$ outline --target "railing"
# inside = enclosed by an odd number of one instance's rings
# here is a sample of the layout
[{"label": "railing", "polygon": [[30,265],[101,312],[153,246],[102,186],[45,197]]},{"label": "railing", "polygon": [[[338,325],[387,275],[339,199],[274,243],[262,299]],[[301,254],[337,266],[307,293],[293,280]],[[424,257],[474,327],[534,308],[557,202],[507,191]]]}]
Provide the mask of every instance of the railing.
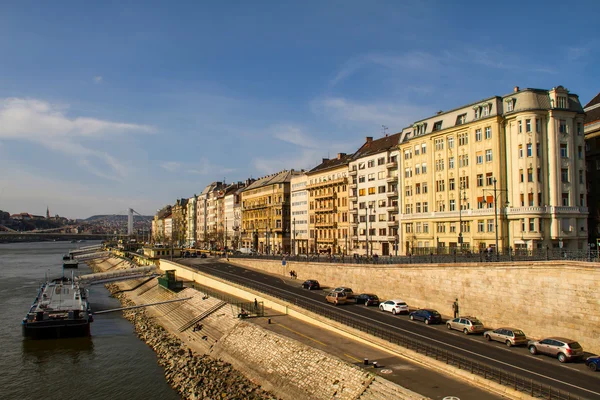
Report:
[{"label": "railing", "polygon": [[[259,283],[242,280],[232,280],[221,276],[220,278],[239,284],[268,295],[291,303],[295,306],[306,310],[367,334],[435,359],[470,373],[538,398],[561,400],[583,400],[569,392],[561,391],[553,387],[516,374],[475,361],[470,357],[464,356],[414,338],[397,331],[377,326],[357,316],[335,312],[331,307],[315,303],[309,299],[292,295],[286,295],[287,291],[280,291],[275,288],[263,286]],[[218,299],[235,304],[238,300],[227,294],[216,291],[210,288],[193,284],[200,290]]]}]

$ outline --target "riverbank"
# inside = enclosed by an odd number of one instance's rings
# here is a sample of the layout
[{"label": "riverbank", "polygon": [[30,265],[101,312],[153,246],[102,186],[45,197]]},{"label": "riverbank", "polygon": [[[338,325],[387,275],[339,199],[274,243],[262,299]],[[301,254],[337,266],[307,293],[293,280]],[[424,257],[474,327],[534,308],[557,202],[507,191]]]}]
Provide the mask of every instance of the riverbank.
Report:
[{"label": "riverbank", "polygon": [[[140,337],[155,349],[165,367],[165,375],[171,385],[179,390],[183,398],[276,398],[300,400],[319,399],[424,399],[424,397],[329,354],[262,328],[254,323],[237,319],[237,306],[225,303],[188,288],[176,294],[159,287],[154,280],[146,282],[130,281],[115,284],[112,292],[126,304],[144,304],[180,298],[186,300],[129,312]],[[100,270],[127,267],[121,260],[110,258],[100,262],[88,262]],[[243,374],[246,380],[237,381],[238,374]],[[233,388],[237,392],[227,392],[224,388]],[[209,375],[198,374],[197,369],[204,371]],[[211,390],[206,396],[202,389]],[[208,389],[215,384],[216,390]]]}]

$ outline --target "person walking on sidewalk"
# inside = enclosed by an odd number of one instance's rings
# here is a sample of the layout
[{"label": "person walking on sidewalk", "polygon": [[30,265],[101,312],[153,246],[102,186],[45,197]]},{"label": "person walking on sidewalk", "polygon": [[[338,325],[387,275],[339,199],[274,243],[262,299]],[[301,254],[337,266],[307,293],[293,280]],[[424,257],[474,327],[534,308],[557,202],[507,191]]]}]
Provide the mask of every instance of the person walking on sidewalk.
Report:
[{"label": "person walking on sidewalk", "polygon": [[454,318],[457,318],[459,314],[459,308],[458,299],[456,298],[452,305],[453,312],[454,314]]}]

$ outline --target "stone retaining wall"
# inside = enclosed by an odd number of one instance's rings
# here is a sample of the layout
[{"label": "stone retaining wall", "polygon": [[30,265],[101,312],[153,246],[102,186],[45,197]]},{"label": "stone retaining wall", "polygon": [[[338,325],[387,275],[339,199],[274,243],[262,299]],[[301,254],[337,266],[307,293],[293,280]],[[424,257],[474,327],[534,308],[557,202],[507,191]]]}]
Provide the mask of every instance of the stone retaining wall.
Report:
[{"label": "stone retaining wall", "polygon": [[476,315],[488,327],[512,326],[524,330],[529,337],[563,336],[579,341],[587,352],[600,353],[600,298],[597,293],[600,282],[600,265],[596,263],[563,262],[499,263],[476,263],[464,265],[449,264],[429,265],[365,265],[288,262],[284,268],[279,261],[249,259],[234,259],[231,263],[289,277],[289,270],[296,270],[299,286],[304,279],[317,279],[324,287],[349,286],[357,293],[376,293],[381,299],[402,298],[413,308],[427,307],[436,309],[446,316],[452,315],[452,302],[458,297],[460,315]]}]

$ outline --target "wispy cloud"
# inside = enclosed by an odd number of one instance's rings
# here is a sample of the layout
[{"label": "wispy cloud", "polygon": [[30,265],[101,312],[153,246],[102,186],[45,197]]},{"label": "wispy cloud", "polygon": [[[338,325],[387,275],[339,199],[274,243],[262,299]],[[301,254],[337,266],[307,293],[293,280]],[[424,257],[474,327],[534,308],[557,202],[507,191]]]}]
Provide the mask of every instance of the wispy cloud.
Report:
[{"label": "wispy cloud", "polygon": [[0,101],[0,139],[18,141],[27,141],[43,146],[47,149],[65,154],[74,158],[91,173],[102,178],[119,180],[127,175],[127,168],[109,153],[97,150],[90,145],[84,145],[85,140],[99,139],[109,136],[117,136],[132,133],[152,133],[156,131],[152,126],[107,121],[93,118],[80,117],[70,118],[65,114],[69,106],[52,104],[43,100],[33,99],[8,98]]},{"label": "wispy cloud", "polygon": [[98,84],[102,83],[103,79],[103,77],[99,75],[95,76],[93,78],[94,83]]},{"label": "wispy cloud", "polygon": [[160,163],[160,167],[170,172],[175,172],[179,170],[181,166],[181,164],[180,162],[172,161],[165,161],[167,162],[162,162]]},{"label": "wispy cloud", "polygon": [[273,133],[273,137],[284,142],[290,143],[290,144],[306,148],[316,148],[319,146],[317,141],[305,133],[300,127],[293,125],[278,125],[270,129]]}]

